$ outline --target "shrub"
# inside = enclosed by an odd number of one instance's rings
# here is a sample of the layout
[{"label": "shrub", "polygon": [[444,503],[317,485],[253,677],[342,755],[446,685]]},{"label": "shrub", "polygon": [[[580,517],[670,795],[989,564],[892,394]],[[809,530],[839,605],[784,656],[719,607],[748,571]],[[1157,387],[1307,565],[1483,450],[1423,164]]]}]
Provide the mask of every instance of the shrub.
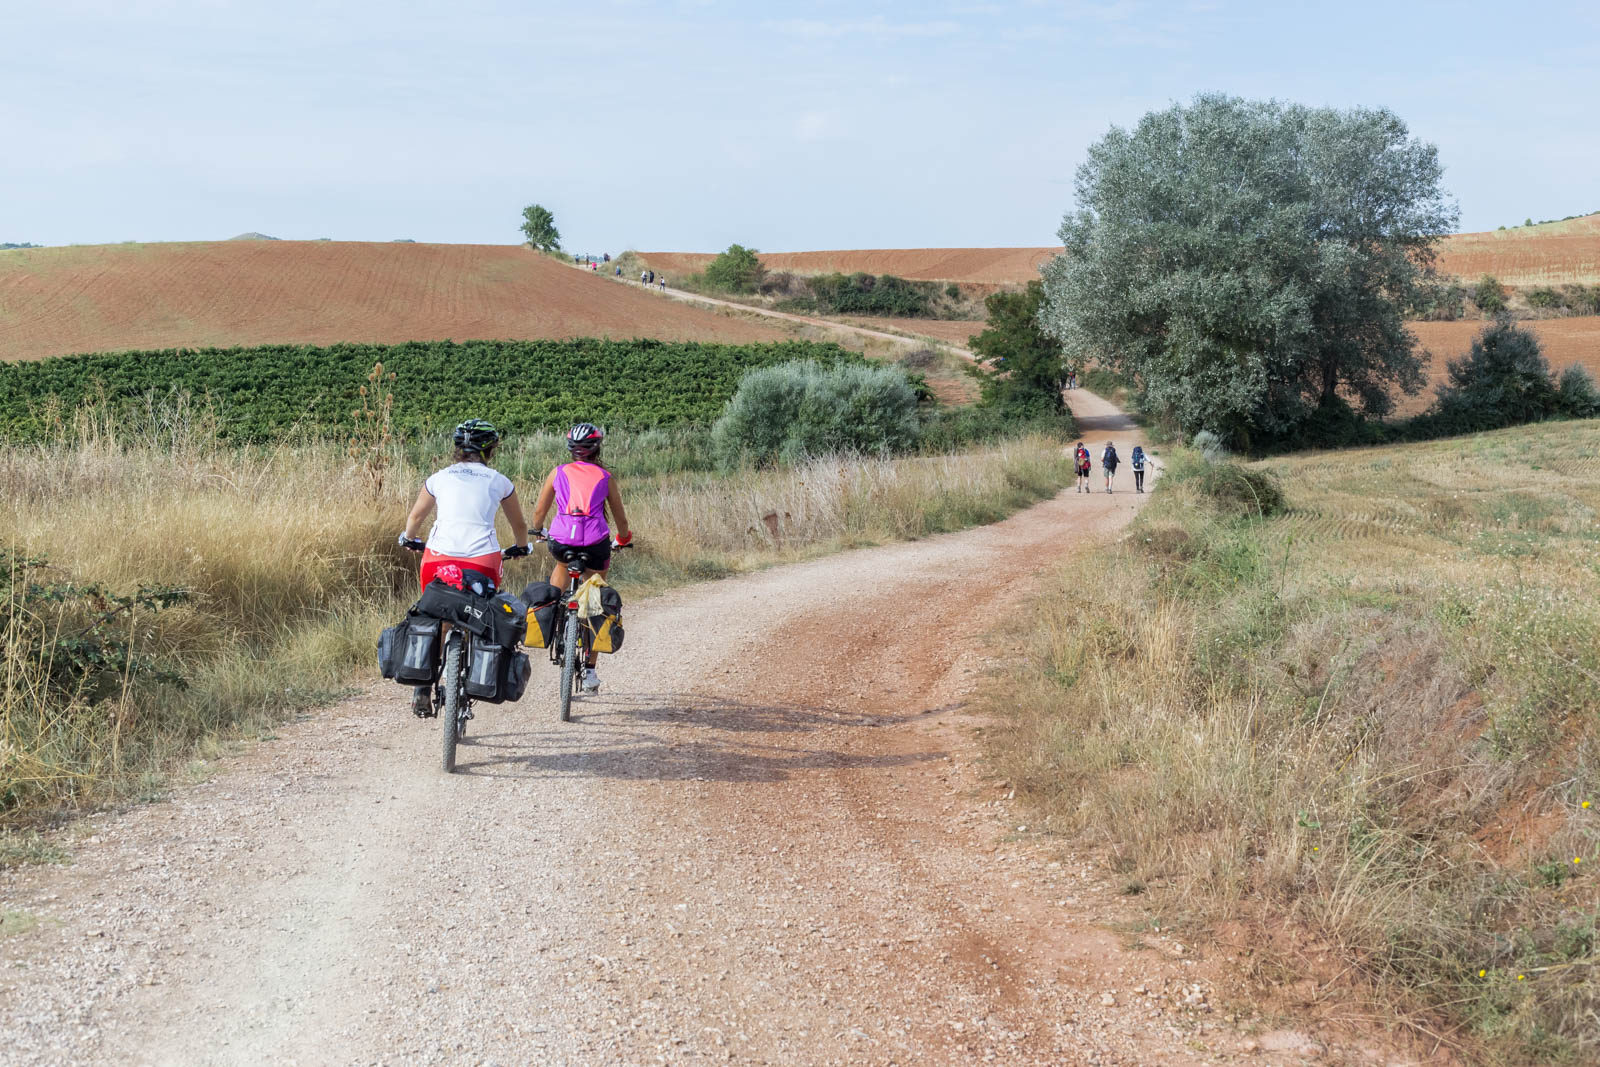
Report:
[{"label": "shrub", "polygon": [[1573,284],[1563,288],[1561,295],[1561,304],[1579,314],[1592,315],[1600,314],[1600,286],[1591,287],[1580,284]]},{"label": "shrub", "polygon": [[[1210,459],[1203,450],[1199,455],[1181,455],[1170,463],[1167,476],[1174,485],[1188,484],[1221,514],[1249,518],[1264,518],[1284,511],[1285,500],[1281,486],[1276,476],[1267,470],[1226,459]],[[1196,446],[1200,445],[1199,437],[1205,434],[1197,435]]]},{"label": "shrub", "polygon": [[884,455],[909,449],[917,442],[917,396],[902,370],[882,365],[825,366],[812,361],[798,361],[748,373],[712,428],[712,446],[720,462],[729,467],[745,461],[765,466],[776,462],[789,464],[841,452]]},{"label": "shrub", "polygon": [[1480,311],[1486,314],[1495,315],[1505,310],[1507,306],[1505,288],[1493,275],[1484,274],[1473,289],[1473,301]]},{"label": "shrub", "polygon": [[1539,309],[1548,309],[1556,307],[1561,303],[1560,297],[1554,289],[1547,287],[1539,287],[1530,291],[1527,296],[1527,301],[1531,307]]},{"label": "shrub", "polygon": [[829,313],[876,315],[895,317],[929,317],[933,315],[933,302],[938,292],[937,284],[931,282],[911,281],[891,275],[876,276],[865,272],[850,274],[834,273],[812,277],[809,283],[817,308]]},{"label": "shrub", "polygon": [[705,268],[703,276],[708,284],[724,291],[738,293],[753,293],[760,287],[765,274],[765,268],[757,256],[757,250],[732,243],[728,249],[714,258]]},{"label": "shrub", "polygon": [[1584,367],[1577,363],[1569,366],[1561,373],[1556,390],[1556,409],[1560,415],[1571,418],[1591,418],[1600,416],[1600,394],[1591,375]]},{"label": "shrub", "polygon": [[1447,363],[1447,382],[1439,387],[1437,400],[1429,415],[1444,433],[1468,433],[1541,420],[1558,413],[1557,386],[1536,336],[1502,313],[1475,338],[1467,355]]},{"label": "shrub", "polygon": [[945,293],[946,297],[952,300],[958,300],[962,297],[962,292],[958,284],[952,282],[946,286]]}]

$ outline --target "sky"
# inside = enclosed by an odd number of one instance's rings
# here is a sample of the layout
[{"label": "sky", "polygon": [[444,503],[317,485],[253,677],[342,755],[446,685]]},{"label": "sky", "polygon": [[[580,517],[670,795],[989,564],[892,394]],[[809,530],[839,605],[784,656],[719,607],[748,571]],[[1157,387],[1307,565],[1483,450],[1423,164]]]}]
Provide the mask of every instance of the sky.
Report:
[{"label": "sky", "polygon": [[585,3],[373,0],[0,0],[0,241],[53,244],[219,239],[254,230],[282,238],[516,244],[523,205],[544,203],[572,251],[715,250],[736,242],[761,249],[1052,245],[1087,148],[1108,131],[1205,90],[1335,107],[1387,106],[1439,152],[1466,231],[1600,210],[1600,141],[1592,109],[1600,94],[1600,4],[1586,3],[1167,2],[1046,0],[886,3],[589,0]]}]

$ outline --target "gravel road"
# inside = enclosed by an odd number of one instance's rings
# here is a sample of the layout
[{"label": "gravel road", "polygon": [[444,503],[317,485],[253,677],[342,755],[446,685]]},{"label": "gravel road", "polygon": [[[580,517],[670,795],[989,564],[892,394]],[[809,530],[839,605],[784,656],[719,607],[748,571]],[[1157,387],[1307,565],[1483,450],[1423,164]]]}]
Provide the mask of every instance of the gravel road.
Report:
[{"label": "gravel road", "polygon": [[[453,777],[439,772],[437,726],[411,718],[401,689],[386,683],[292,725],[165,801],[91,819],[71,865],[0,872],[0,901],[39,924],[0,942],[0,1059],[9,1064],[632,1064],[714,1062],[790,1064],[1187,1064],[1238,1059],[1240,1038],[1210,1011],[1212,971],[1157,935],[1134,951],[1106,927],[1128,913],[1088,860],[1027,833],[1002,784],[985,778],[964,701],[978,686],[1005,684],[980,636],[1068,552],[1125,524],[1144,497],[1067,492],[994,526],[694,586],[630,606],[628,648],[602,663],[603,693],[578,702],[572,724],[556,722],[554,671],[542,662],[520,705],[481,708]],[[1109,406],[1080,391],[1073,397],[1095,437],[1136,435]]]}]

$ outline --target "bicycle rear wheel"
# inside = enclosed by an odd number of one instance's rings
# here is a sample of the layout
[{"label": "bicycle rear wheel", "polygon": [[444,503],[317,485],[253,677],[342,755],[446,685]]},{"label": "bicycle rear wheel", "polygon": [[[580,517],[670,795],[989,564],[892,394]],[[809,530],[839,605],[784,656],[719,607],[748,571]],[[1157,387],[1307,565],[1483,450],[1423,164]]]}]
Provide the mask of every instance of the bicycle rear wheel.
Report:
[{"label": "bicycle rear wheel", "polygon": [[464,643],[461,631],[453,629],[448,636],[445,648],[442,680],[444,700],[439,713],[443,734],[442,765],[445,773],[453,773],[456,765],[456,748],[463,724],[461,720],[465,698],[463,687],[464,665]]},{"label": "bicycle rear wheel", "polygon": [[569,610],[566,617],[563,644],[563,655],[560,694],[560,720],[564,722],[570,721],[570,710],[574,688],[578,683],[577,664],[583,655],[579,639],[579,621],[576,611]]}]

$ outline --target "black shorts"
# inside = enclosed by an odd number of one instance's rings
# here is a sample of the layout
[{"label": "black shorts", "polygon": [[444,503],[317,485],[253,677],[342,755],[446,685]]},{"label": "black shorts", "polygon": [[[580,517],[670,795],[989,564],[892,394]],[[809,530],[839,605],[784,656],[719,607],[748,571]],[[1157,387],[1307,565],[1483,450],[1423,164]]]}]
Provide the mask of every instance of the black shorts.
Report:
[{"label": "black shorts", "polygon": [[609,537],[589,545],[575,546],[553,541],[548,542],[551,555],[557,560],[570,566],[579,566],[586,570],[603,572],[608,569],[612,551],[611,539]]}]

